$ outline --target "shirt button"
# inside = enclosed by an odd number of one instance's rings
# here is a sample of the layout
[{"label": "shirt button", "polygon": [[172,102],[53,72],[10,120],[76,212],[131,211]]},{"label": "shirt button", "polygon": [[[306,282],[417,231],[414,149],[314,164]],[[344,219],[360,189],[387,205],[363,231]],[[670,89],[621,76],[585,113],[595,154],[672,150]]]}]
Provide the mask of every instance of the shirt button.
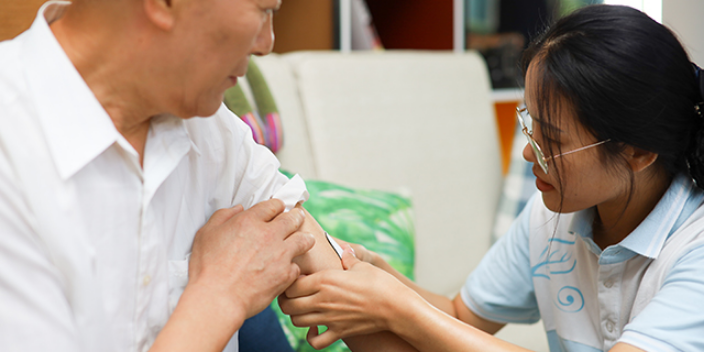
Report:
[{"label": "shirt button", "polygon": [[148,286],[150,284],[151,280],[151,276],[149,275],[145,275],[143,278],[143,286]]},{"label": "shirt button", "polygon": [[612,279],[609,279],[604,282],[604,286],[607,288],[611,288],[613,286],[614,282]]},{"label": "shirt button", "polygon": [[612,333],[615,327],[613,322],[609,320],[609,321],[606,322],[606,330],[610,333]]}]

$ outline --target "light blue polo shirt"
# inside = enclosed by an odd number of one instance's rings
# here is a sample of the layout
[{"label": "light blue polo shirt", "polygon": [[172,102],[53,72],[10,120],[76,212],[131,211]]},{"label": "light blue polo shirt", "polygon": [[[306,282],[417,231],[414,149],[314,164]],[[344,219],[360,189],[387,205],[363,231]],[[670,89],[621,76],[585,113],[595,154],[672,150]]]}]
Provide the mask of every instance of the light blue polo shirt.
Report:
[{"label": "light blue polo shirt", "polygon": [[[467,307],[483,318],[500,323],[533,323],[543,318],[551,352],[564,351],[578,352],[607,351],[618,342],[625,342],[647,351],[704,351],[704,234],[704,221],[693,221],[704,217],[704,192],[694,186],[688,177],[680,175],[674,179],[666,193],[646,219],[625,240],[602,251],[592,240],[592,222],[595,210],[590,209],[569,214],[555,214],[545,207],[539,193],[533,196],[508,232],[490,250],[467,280],[460,293]],[[655,263],[669,263],[656,286],[647,274],[648,267],[656,267]],[[689,235],[701,239],[685,245],[675,240]]]}]

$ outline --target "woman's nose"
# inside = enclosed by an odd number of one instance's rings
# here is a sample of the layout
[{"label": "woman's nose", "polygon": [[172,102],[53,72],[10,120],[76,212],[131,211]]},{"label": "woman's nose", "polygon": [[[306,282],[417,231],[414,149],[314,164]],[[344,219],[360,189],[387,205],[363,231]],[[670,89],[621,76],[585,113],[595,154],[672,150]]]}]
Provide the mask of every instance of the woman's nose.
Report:
[{"label": "woman's nose", "polygon": [[524,159],[529,162],[534,163],[536,162],[536,157],[530,145],[530,143],[526,143],[526,144],[523,149],[522,154]]}]

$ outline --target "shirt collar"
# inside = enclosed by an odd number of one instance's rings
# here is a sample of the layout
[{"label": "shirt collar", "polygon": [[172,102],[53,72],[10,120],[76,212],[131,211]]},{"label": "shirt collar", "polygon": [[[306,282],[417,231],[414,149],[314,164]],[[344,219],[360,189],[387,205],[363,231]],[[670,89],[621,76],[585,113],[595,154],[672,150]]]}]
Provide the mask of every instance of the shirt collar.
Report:
[{"label": "shirt collar", "polygon": [[[681,218],[689,216],[684,206],[691,203],[701,202],[702,197],[700,193],[693,197],[694,186],[690,178],[681,174],[675,177],[670,186],[655,207],[633,232],[615,246],[649,258],[656,259],[660,253],[666,240],[672,232],[676,231],[677,225],[682,223]],[[592,224],[595,209],[591,208],[576,213],[571,222],[569,230],[583,237],[596,254],[601,254],[601,250],[593,243]],[[621,253],[619,249],[615,248],[615,253]],[[686,207],[688,209],[694,209],[697,207]],[[627,259],[628,255],[619,257]]]},{"label": "shirt collar", "polygon": [[[25,72],[30,93],[34,102],[46,140],[60,176],[64,179],[68,179],[111,146],[116,143],[136,157],[136,152],[116,129],[110,117],[78,72],[51,31],[49,24],[61,17],[71,3],[66,1],[49,1],[41,7],[31,28],[22,36],[23,44],[23,60],[27,68]],[[199,153],[187,131],[184,122],[180,119],[169,115],[156,119],[161,124],[168,121],[166,130],[176,130],[175,133],[189,141],[189,146]],[[156,128],[157,133],[164,128]]]},{"label": "shirt collar", "polygon": [[80,75],[52,33],[49,24],[59,18],[71,3],[63,1],[49,1],[41,7],[33,24],[22,38],[22,57],[26,68],[25,72],[29,90],[51,153],[59,173],[63,179],[69,178],[114,143],[119,135],[110,118]]}]

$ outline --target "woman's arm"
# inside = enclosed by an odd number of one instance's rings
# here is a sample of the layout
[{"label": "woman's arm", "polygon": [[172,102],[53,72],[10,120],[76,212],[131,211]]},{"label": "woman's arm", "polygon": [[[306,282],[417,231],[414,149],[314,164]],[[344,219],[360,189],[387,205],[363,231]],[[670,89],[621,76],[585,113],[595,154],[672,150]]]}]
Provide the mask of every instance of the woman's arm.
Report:
[{"label": "woman's arm", "polygon": [[432,305],[441,310],[449,315],[492,335],[499,331],[505,324],[493,322],[485,319],[477,315],[468,308],[462,300],[459,294],[452,300],[442,295],[436,294],[421,287],[391,266],[378,254],[365,248],[363,245],[349,243],[338,240],[340,242],[345,243],[352,247],[356,256],[362,261],[369,263],[383,270],[392,275],[408,287],[412,289]]},{"label": "woman's arm", "polygon": [[[344,272],[325,271],[301,278],[286,291],[286,297],[280,297],[280,304],[283,311],[291,316],[295,326],[327,326],[328,330],[319,335],[314,333],[308,336],[309,343],[316,348],[322,348],[342,337],[355,352],[386,350],[390,346],[405,351],[520,351],[524,349],[496,338],[489,334],[456,319],[431,305],[417,293],[388,273],[356,259],[347,249],[343,259]],[[373,334],[369,340],[363,336]],[[406,341],[408,345],[403,344],[398,338]],[[394,334],[384,334],[385,330]]]}]

